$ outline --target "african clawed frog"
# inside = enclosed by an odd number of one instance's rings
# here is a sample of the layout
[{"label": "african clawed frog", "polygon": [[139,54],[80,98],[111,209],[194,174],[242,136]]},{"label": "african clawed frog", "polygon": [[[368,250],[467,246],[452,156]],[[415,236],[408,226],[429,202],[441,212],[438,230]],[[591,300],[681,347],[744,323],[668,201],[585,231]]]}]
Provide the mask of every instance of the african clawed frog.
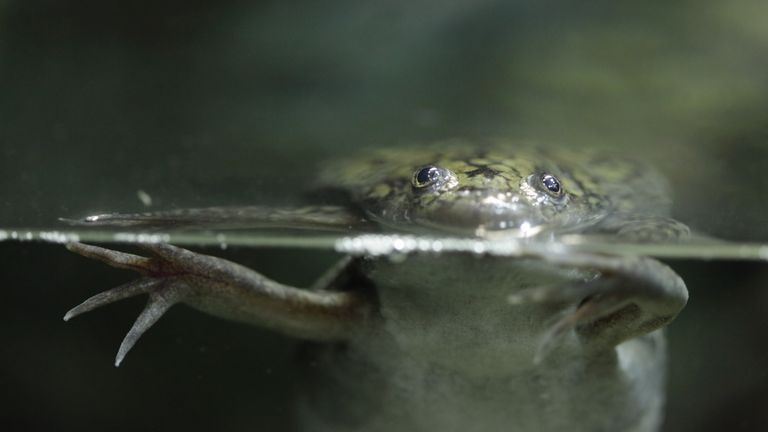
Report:
[{"label": "african clawed frog", "polygon": [[[688,293],[682,280],[670,269],[654,259],[636,256],[526,251],[515,257],[477,256],[459,253],[412,254],[402,261],[370,256],[344,257],[308,290],[284,285],[238,264],[165,244],[145,244],[149,258],[73,242],[68,249],[114,266],[140,272],[142,278],[92,297],[67,313],[65,319],[127,297],[147,293],[150,301],[122,343],[115,361],[118,365],[139,337],[172,305],[182,302],[211,314],[268,327],[309,341],[296,418],[302,431],[653,431],[659,427],[664,397],[665,344],[661,330],[685,305]],[[337,229],[383,227],[384,232],[403,231],[421,234],[556,242],[563,233],[595,234],[629,242],[678,240],[688,235],[688,227],[668,217],[670,201],[665,181],[648,166],[587,151],[542,149],[503,142],[481,147],[459,141],[418,148],[371,151],[363,157],[332,162],[320,174],[320,184],[343,191],[349,200],[337,206],[208,208],[149,213],[95,215],[77,222],[83,225],[133,227],[238,226]]]}]

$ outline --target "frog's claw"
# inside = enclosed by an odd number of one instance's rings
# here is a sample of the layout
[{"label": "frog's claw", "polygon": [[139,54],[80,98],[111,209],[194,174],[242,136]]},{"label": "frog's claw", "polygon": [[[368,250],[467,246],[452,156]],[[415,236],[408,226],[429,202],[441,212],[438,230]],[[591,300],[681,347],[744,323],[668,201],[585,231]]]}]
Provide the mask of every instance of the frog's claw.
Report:
[{"label": "frog's claw", "polygon": [[[224,259],[200,254],[167,244],[144,244],[140,246],[154,256],[145,257],[78,243],[71,243],[66,246],[71,251],[100,261],[114,267],[133,270],[143,275],[140,279],[95,295],[66,313],[64,319],[68,320],[80,314],[123,299],[141,294],[149,294],[148,303],[122,342],[115,361],[117,367],[138,340],[170,307],[177,303],[187,303],[201,310],[230,319],[268,326],[292,335],[314,340],[341,340],[358,331],[371,314],[375,302],[366,292],[321,290],[311,291],[280,284],[254,271]],[[324,283],[333,283],[350,266],[347,260],[324,279]]]},{"label": "frog's claw", "polygon": [[148,293],[160,283],[161,281],[147,278],[142,278],[92,296],[77,306],[69,310],[64,317],[64,321],[68,321],[72,318],[81,314],[118,301],[142,294]]},{"label": "frog's claw", "polygon": [[115,359],[115,366],[119,366],[125,356],[144,333],[173,305],[180,300],[172,297],[165,297],[151,292],[147,305],[136,320],[131,328],[122,341]]},{"label": "frog's claw", "polygon": [[147,274],[153,270],[152,259],[145,257],[94,246],[80,243],[67,243],[66,248],[70,251],[86,257],[94,259],[114,267],[124,269],[133,270],[143,274]]},{"label": "frog's claw", "polygon": [[140,279],[94,296],[67,312],[64,318],[65,322],[80,314],[119,300],[144,293],[150,293],[150,298],[146,306],[122,341],[115,359],[115,366],[119,366],[126,355],[144,333],[173,305],[180,300],[173,296],[163,295],[152,291],[162,285],[162,281],[156,280]]},{"label": "frog's claw", "polygon": [[575,303],[576,307],[568,311],[543,334],[533,360],[539,364],[555,348],[562,344],[564,338],[572,330],[576,330],[583,342],[599,346],[614,346],[626,340],[649,332],[668,324],[686,304],[688,296],[687,290],[682,280],[669,268],[657,261],[646,257],[630,257],[584,254],[538,255],[537,257],[557,264],[585,269],[598,270],[602,275],[591,280],[558,286],[544,286],[523,290],[508,297],[510,304]]},{"label": "frog's claw", "polygon": [[119,366],[126,355],[142,335],[172,306],[180,301],[183,297],[184,284],[175,283],[173,279],[160,279],[161,267],[156,259],[143,257],[135,255],[79,243],[71,243],[66,246],[71,251],[98,260],[114,267],[133,270],[145,275],[154,275],[155,277],[144,277],[90,297],[82,303],[68,311],[64,317],[65,322],[81,314],[118,301],[142,294],[149,294],[148,303],[123,340],[118,351],[115,361],[115,366]]}]

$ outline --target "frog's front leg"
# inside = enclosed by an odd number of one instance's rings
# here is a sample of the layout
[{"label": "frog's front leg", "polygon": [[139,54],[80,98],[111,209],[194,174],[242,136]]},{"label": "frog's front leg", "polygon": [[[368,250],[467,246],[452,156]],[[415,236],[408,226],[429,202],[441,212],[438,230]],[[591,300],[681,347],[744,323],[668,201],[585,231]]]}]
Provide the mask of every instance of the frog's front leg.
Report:
[{"label": "frog's front leg", "polygon": [[558,265],[600,272],[594,279],[562,286],[547,286],[524,290],[509,296],[509,301],[514,304],[545,303],[570,303],[575,305],[574,309],[569,309],[561,319],[551,326],[542,339],[534,361],[539,362],[554,348],[569,331],[575,330],[586,347],[612,347],[624,341],[660,328],[671,322],[687,303],[688,291],[682,279],[670,268],[658,261],[647,257],[570,253],[534,252],[526,255]]},{"label": "frog's front leg", "polygon": [[[148,244],[141,246],[153,255],[145,257],[78,243],[67,244],[69,250],[118,268],[134,270],[143,275],[140,279],[95,295],[66,313],[65,320],[107,304],[129,297],[145,293],[149,295],[148,303],[122,342],[114,364],[119,365],[140,336],[148,329],[174,304],[184,303],[214,315],[273,328],[284,333],[306,339],[322,341],[347,339],[362,328],[372,313],[376,301],[364,290],[346,291],[301,289],[275,282],[248,268],[220,258],[200,254],[167,244]],[[350,268],[348,260],[342,260],[342,265],[334,267],[330,274],[321,279],[326,284],[333,284]]]},{"label": "frog's front leg", "polygon": [[637,243],[675,242],[688,240],[691,236],[691,231],[688,226],[672,218],[656,215],[635,215],[621,212],[609,216],[592,230],[598,234],[607,233],[615,240]]}]

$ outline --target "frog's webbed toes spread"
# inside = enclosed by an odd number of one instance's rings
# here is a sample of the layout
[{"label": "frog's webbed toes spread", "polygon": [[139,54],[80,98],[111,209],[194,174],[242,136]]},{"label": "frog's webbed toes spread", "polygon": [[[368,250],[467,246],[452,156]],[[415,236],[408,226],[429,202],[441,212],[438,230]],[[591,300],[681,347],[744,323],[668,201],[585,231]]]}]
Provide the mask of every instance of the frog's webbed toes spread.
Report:
[{"label": "frog's webbed toes spread", "polygon": [[81,314],[118,301],[141,294],[149,294],[149,301],[123,340],[118,351],[114,365],[119,366],[125,356],[145,332],[172,306],[180,301],[182,297],[177,290],[162,291],[163,287],[169,285],[169,282],[157,279],[143,278],[95,295],[70,310],[64,315],[65,322]]},{"label": "frog's webbed toes spread", "polygon": [[69,250],[84,256],[98,260],[114,267],[134,270],[146,276],[92,296],[66,313],[63,320],[67,321],[81,314],[121,300],[143,294],[149,294],[149,299],[147,305],[136,320],[122,342],[115,360],[115,365],[119,366],[125,356],[139,339],[170,307],[184,299],[189,290],[186,284],[180,278],[163,274],[164,265],[156,258],[148,258],[80,243],[71,243],[66,246]]}]

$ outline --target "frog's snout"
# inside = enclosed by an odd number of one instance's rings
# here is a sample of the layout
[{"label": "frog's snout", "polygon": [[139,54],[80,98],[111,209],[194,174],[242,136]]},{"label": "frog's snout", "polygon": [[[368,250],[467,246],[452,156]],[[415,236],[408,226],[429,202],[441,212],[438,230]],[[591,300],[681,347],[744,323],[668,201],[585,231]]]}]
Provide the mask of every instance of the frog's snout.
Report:
[{"label": "frog's snout", "polygon": [[518,195],[503,193],[494,194],[488,193],[473,193],[451,200],[444,200],[428,209],[420,211],[416,223],[451,232],[457,232],[468,235],[483,235],[490,231],[503,233],[526,238],[537,233],[541,224],[541,218],[538,209],[533,206]]}]

